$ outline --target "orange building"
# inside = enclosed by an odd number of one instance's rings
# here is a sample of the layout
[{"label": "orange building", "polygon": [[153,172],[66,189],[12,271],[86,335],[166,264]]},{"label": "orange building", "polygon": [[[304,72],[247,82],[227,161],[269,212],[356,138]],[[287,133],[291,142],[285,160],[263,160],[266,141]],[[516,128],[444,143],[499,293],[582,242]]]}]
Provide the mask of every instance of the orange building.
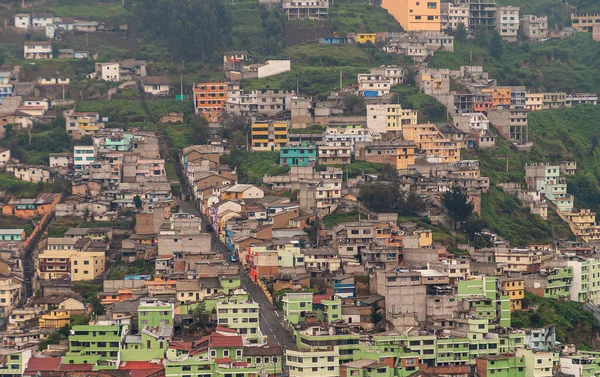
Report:
[{"label": "orange building", "polygon": [[193,87],[194,98],[194,102],[196,113],[202,116],[210,122],[217,122],[222,120],[224,110],[227,97],[227,89],[228,87],[226,82],[208,82],[206,83],[198,83]]},{"label": "orange building", "polygon": [[14,216],[26,219],[45,215],[47,213],[54,211],[55,207],[62,199],[62,194],[46,193],[41,193],[34,199],[11,199],[8,204],[3,207],[2,210],[3,215],[10,216]]},{"label": "orange building", "polygon": [[435,31],[440,31],[441,27],[441,19],[440,0],[382,0],[381,6],[385,9],[398,21],[405,31],[418,31],[422,30]]},{"label": "orange building", "polygon": [[511,99],[512,87],[495,87],[497,88],[483,89],[482,93],[489,96],[491,93],[492,108],[497,108],[498,106],[502,106],[509,107],[511,104]]},{"label": "orange building", "polygon": [[404,140],[414,142],[417,146],[417,148],[428,154],[434,155],[439,158],[439,162],[443,163],[456,162],[460,161],[460,152],[461,144],[450,140],[445,137],[434,124],[420,124],[414,125],[410,124],[405,126],[403,130],[403,136]]}]

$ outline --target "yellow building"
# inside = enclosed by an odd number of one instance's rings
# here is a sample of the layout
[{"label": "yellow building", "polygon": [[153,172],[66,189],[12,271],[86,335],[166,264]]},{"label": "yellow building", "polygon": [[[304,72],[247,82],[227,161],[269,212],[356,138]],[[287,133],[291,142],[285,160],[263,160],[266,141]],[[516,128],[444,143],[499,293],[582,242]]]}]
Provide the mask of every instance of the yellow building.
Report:
[{"label": "yellow building", "polygon": [[522,302],[524,298],[524,278],[506,278],[500,280],[502,294],[509,297],[510,303],[510,308],[511,312],[522,309]]},{"label": "yellow building", "polygon": [[41,316],[39,320],[39,327],[42,329],[58,329],[70,324],[71,315],[69,310],[53,310],[48,313]]},{"label": "yellow building", "polygon": [[101,275],[105,270],[105,252],[80,252],[73,250],[44,250],[38,256],[37,274],[41,280],[66,279],[73,281],[92,280]]},{"label": "yellow building", "polygon": [[382,7],[385,9],[398,21],[405,31],[417,31],[421,30],[434,31],[441,31],[441,21],[440,0],[382,0]]},{"label": "yellow building", "polygon": [[432,247],[432,231],[429,229],[419,229],[414,232],[419,235],[419,247],[424,248],[428,248]]},{"label": "yellow building", "polygon": [[357,34],[357,42],[360,43],[365,43],[370,42],[374,44],[376,43],[376,34],[374,33],[361,33]]},{"label": "yellow building", "polygon": [[75,252],[71,258],[71,264],[72,274],[71,281],[92,280],[104,273],[105,269],[105,252]]},{"label": "yellow building", "polygon": [[538,111],[543,109],[543,93],[526,93],[526,98],[525,107],[530,111]]},{"label": "yellow building", "polygon": [[286,145],[288,140],[288,123],[284,121],[264,121],[262,122],[253,122],[251,129],[251,146],[253,151],[279,151],[280,147]]},{"label": "yellow building", "polygon": [[6,316],[11,312],[20,299],[22,285],[21,281],[11,277],[0,277],[0,306],[4,311]]},{"label": "yellow building", "polygon": [[402,126],[406,124],[413,124],[413,125],[418,123],[417,118],[418,111],[410,109],[403,109],[400,104],[387,104],[386,107],[386,132],[398,132],[402,131]]},{"label": "yellow building", "polygon": [[404,140],[411,141],[415,143],[418,149],[420,149],[425,153],[438,157],[440,163],[456,162],[460,161],[460,152],[461,144],[458,142],[454,142],[444,137],[444,136],[434,124],[410,124],[404,126],[402,132]]}]

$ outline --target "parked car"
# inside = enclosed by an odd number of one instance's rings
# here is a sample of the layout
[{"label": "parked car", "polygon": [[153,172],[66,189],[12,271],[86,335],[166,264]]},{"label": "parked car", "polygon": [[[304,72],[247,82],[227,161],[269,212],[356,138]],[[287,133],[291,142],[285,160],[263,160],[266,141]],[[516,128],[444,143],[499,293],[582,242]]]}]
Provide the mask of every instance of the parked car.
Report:
[{"label": "parked car", "polygon": [[230,256],[230,260],[232,263],[236,263],[237,262],[237,258],[235,254],[231,254]]}]

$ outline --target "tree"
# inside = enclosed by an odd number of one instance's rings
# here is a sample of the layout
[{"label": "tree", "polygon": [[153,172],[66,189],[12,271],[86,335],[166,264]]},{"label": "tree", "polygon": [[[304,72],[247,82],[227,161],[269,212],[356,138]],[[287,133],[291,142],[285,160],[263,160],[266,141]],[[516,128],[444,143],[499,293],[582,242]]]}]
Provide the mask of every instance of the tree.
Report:
[{"label": "tree", "polygon": [[425,211],[427,206],[424,200],[414,191],[410,191],[406,197],[401,197],[398,203],[397,207],[400,213],[406,215],[411,215],[418,216],[421,212]]},{"label": "tree", "polygon": [[376,212],[393,212],[400,194],[395,185],[384,183],[375,183],[373,184],[365,184],[361,186],[359,194],[359,200],[369,209]]},{"label": "tree", "polygon": [[377,304],[378,303],[374,303],[371,305],[371,309],[370,318],[372,323],[377,327],[378,324],[382,321],[383,317]]},{"label": "tree", "polygon": [[137,209],[141,209],[143,205],[141,198],[139,195],[135,195],[137,196],[134,196],[133,201],[136,208]]},{"label": "tree", "polygon": [[189,124],[190,130],[190,134],[192,142],[196,144],[206,144],[209,138],[209,134],[208,121],[203,117],[197,115],[193,115],[191,119]]},{"label": "tree", "polygon": [[490,55],[496,59],[496,60],[500,60],[502,56],[504,47],[503,42],[501,37],[497,31],[494,31],[490,40],[489,49]]},{"label": "tree", "polygon": [[353,115],[366,115],[366,109],[364,97],[356,95],[350,94],[344,97],[344,106],[348,114]]},{"label": "tree", "polygon": [[456,29],[455,36],[455,40],[461,42],[465,42],[467,37],[467,32],[465,27],[463,23],[459,23]]},{"label": "tree", "polygon": [[206,328],[210,325],[210,313],[206,310],[206,306],[204,301],[200,301],[192,311],[192,321],[190,325],[190,330],[194,331]]},{"label": "tree", "polygon": [[444,192],[441,199],[441,204],[445,207],[453,221],[453,228],[456,230],[457,223],[463,223],[468,217],[472,215],[474,209],[474,205],[468,198],[467,192],[458,186],[454,185],[449,191]]}]

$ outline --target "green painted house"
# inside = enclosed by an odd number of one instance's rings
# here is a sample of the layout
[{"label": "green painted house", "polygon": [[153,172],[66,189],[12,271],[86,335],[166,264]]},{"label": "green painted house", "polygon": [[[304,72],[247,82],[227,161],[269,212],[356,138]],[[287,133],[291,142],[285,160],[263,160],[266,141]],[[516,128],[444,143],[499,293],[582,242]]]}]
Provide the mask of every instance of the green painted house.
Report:
[{"label": "green painted house", "polygon": [[141,300],[138,309],[138,328],[142,329],[146,326],[154,327],[163,326],[174,326],[174,304],[169,302],[164,302],[154,298],[145,298]]},{"label": "green painted house", "polygon": [[63,358],[62,364],[92,364],[94,370],[111,369],[117,369],[120,357],[121,345],[124,341],[128,330],[127,326],[115,325],[79,325],[73,327],[69,339],[69,350]]},{"label": "green painted house", "polygon": [[251,342],[258,343],[262,343],[263,339],[259,324],[259,304],[250,300],[243,301],[231,300],[216,303],[216,308],[218,325],[227,327],[236,331],[245,339]]},{"label": "green painted house", "polygon": [[0,359],[3,359],[2,363],[0,363],[0,375],[4,377],[19,377],[23,376],[28,363],[32,356],[32,349],[24,349],[20,350],[9,348],[2,348],[0,351]]}]

